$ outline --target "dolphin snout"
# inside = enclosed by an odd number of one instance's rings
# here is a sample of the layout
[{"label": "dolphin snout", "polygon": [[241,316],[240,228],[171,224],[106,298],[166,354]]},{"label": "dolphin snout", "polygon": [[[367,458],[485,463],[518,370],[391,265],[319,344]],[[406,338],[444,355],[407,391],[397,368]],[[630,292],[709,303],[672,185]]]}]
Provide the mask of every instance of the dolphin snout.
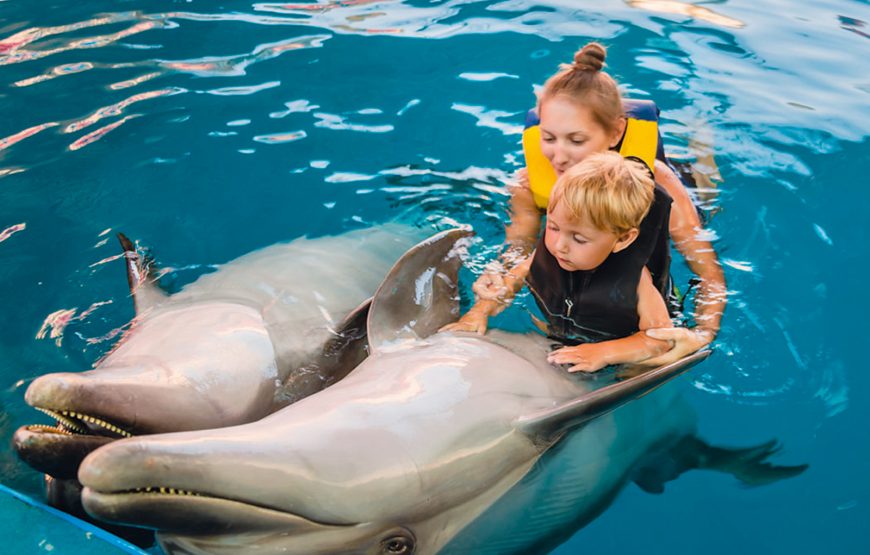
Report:
[{"label": "dolphin snout", "polygon": [[38,471],[60,479],[70,479],[75,478],[79,465],[86,455],[99,447],[111,442],[111,438],[100,436],[72,436],[68,434],[55,432],[36,426],[23,426],[16,431],[12,439],[13,446],[20,459]]},{"label": "dolphin snout", "polygon": [[[130,490],[141,487],[160,485],[162,470],[164,475],[169,472],[169,466],[155,461],[159,457],[150,456],[135,439],[115,441],[101,449],[95,450],[86,456],[79,467],[78,478],[82,485],[98,491],[108,492],[122,490]],[[141,482],[141,475],[143,471],[152,473],[150,479],[158,482]]]},{"label": "dolphin snout", "polygon": [[77,385],[81,381],[77,374],[71,373],[54,373],[39,377],[32,382],[25,392],[25,400],[30,406],[47,408],[66,407],[76,395]]}]

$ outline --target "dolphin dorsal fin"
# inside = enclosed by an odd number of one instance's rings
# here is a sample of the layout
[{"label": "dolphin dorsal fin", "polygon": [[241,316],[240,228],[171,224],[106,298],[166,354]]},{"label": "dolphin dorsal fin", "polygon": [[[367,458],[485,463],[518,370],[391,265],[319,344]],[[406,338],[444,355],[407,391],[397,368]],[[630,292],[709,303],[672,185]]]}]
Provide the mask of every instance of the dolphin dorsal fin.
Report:
[{"label": "dolphin dorsal fin", "polygon": [[368,316],[367,329],[370,352],[374,353],[382,346],[400,341],[427,337],[457,318],[459,309],[458,296],[458,273],[467,239],[474,233],[469,229],[457,228],[438,233],[409,249],[392,268],[374,295]]},{"label": "dolphin dorsal fin", "polygon": [[639,374],[588,393],[557,406],[520,417],[515,422],[515,427],[531,437],[548,438],[562,433],[570,429],[616,409],[626,403],[642,396],[682,374],[690,368],[704,360],[710,355],[711,351],[703,350],[683,358],[673,363],[643,372]]},{"label": "dolphin dorsal fin", "polygon": [[133,243],[122,233],[118,233],[117,236],[124,251],[128,284],[133,298],[136,315],[141,314],[148,309],[161,303],[167,298],[167,294],[159,287],[157,277],[152,273],[153,264],[139,253]]}]

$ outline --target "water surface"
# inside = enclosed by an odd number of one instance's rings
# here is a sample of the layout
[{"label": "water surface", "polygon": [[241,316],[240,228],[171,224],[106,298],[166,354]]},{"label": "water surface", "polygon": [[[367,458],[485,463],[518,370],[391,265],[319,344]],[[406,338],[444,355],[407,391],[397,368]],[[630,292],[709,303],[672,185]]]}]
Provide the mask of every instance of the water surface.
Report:
[{"label": "water surface", "polygon": [[[860,528],[870,519],[870,482],[866,478],[868,402],[863,333],[867,304],[859,281],[868,267],[865,260],[870,74],[870,10],[866,1],[722,0],[691,5],[673,1],[529,2],[355,0],[291,3],[114,1],[34,2],[0,0],[0,327],[0,427],[3,437],[37,417],[21,400],[29,381],[45,372],[85,370],[105,351],[133,313],[113,233],[122,231],[152,251],[174,289],[244,252],[301,236],[334,233],[398,218],[434,229],[469,223],[479,233],[471,265],[478,270],[502,234],[507,196],[503,185],[522,161],[518,135],[535,88],[589,39],[609,46],[608,67],[630,97],[655,99],[662,109],[662,127],[669,154],[689,159],[711,176],[716,189],[703,196],[715,245],[724,263],[731,298],[714,357],[693,372],[686,392],[698,411],[702,435],[712,442],[743,446],[779,437],[784,446],[776,461],[812,465],[802,477],[770,486],[746,490],[729,477],[701,472],[686,474],[656,497],[629,486],[602,516],[558,549],[556,553],[770,553],[809,552],[866,553],[870,544]],[[3,446],[0,455],[4,483],[38,496],[40,479]],[[674,271],[684,282],[689,274],[678,260]]]}]

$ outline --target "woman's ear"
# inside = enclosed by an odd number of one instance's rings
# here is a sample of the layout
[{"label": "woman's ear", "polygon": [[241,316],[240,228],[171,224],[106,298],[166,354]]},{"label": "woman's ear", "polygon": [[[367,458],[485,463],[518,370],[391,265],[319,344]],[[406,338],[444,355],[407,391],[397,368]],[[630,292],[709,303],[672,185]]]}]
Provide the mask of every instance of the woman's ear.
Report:
[{"label": "woman's ear", "polygon": [[618,120],[615,128],[611,137],[610,148],[613,148],[621,141],[626,129],[627,120],[624,116],[620,116]]},{"label": "woman's ear", "polygon": [[625,249],[635,241],[639,234],[639,230],[637,228],[633,228],[628,231],[620,235],[617,240],[611,252],[615,253]]}]

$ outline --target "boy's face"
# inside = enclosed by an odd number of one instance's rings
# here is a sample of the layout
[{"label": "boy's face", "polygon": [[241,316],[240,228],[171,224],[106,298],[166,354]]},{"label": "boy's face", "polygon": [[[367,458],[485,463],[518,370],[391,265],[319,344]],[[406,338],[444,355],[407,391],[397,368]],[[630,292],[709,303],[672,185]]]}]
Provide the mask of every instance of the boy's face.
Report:
[{"label": "boy's face", "polygon": [[556,171],[557,176],[561,176],[565,171],[592,154],[605,152],[617,143],[624,129],[624,125],[610,134],[595,120],[590,109],[576,101],[560,95],[545,100],[540,108],[541,150]]},{"label": "boy's face", "polygon": [[615,233],[598,229],[592,225],[572,219],[570,214],[564,206],[564,202],[560,201],[548,212],[544,242],[547,249],[556,259],[562,269],[568,271],[591,270],[601,265],[610,254],[623,249],[632,243],[638,234],[635,228],[620,236]]}]

